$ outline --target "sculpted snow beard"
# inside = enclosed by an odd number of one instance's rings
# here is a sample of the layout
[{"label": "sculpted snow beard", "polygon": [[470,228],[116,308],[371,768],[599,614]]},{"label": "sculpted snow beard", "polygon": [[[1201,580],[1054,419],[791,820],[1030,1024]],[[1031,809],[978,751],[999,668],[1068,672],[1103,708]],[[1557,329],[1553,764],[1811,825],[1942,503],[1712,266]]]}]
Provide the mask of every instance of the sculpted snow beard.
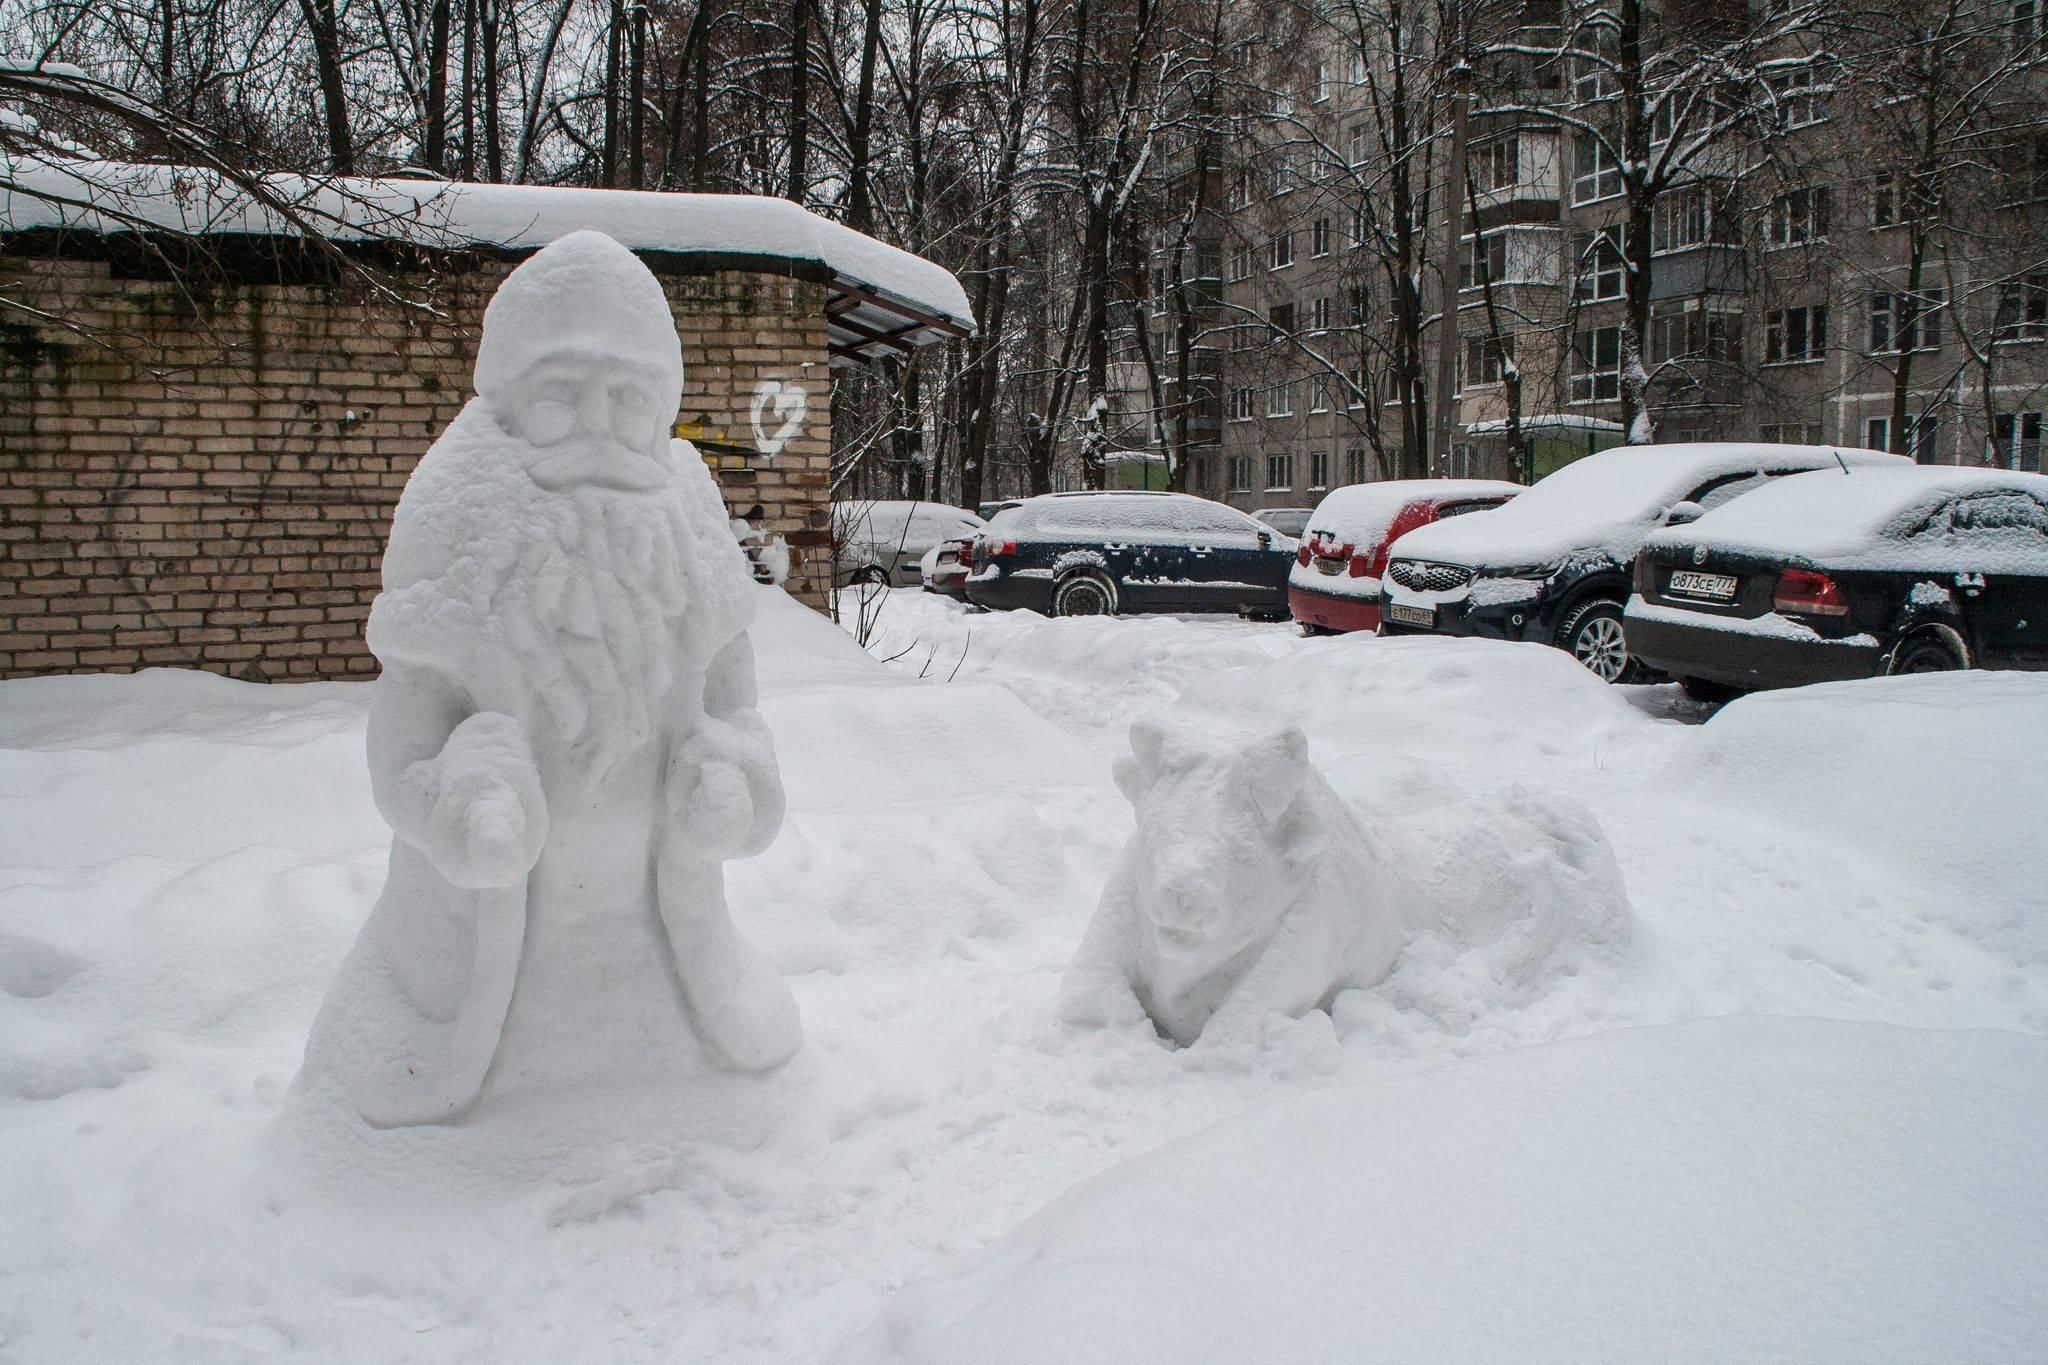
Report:
[{"label": "sculpted snow beard", "polygon": [[[490,605],[529,690],[581,762],[589,785],[595,787],[619,758],[648,743],[654,729],[654,712],[674,681],[669,662],[689,593],[682,546],[688,539],[683,502],[673,484],[638,493],[585,485],[554,491],[531,484],[534,516],[507,523],[495,560],[502,566]],[[541,453],[526,447],[504,453],[526,468]],[[560,457],[559,446],[545,454]]]}]

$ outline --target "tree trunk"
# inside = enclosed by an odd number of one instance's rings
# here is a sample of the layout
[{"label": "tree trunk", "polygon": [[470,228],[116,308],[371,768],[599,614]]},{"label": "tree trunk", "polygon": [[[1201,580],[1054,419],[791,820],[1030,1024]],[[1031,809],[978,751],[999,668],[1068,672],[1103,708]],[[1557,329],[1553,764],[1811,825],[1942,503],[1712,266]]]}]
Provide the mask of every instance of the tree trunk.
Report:
[{"label": "tree trunk", "polygon": [[808,106],[810,51],[809,25],[811,0],[794,0],[792,7],[791,75],[792,79],[788,139],[789,172],[786,198],[800,205],[806,202],[808,189],[807,160],[809,110]]},{"label": "tree trunk", "polygon": [[299,0],[313,46],[317,79],[321,90],[330,171],[337,175],[353,175],[355,166],[349,110],[347,102],[335,0]]},{"label": "tree trunk", "polygon": [[630,46],[629,54],[630,78],[628,93],[630,104],[627,121],[628,155],[628,184],[633,190],[645,189],[645,60],[648,13],[645,4],[636,0],[631,11]]},{"label": "tree trunk", "polygon": [[850,165],[848,224],[859,231],[872,232],[874,223],[870,164],[876,71],[882,32],[882,0],[863,0],[865,15],[859,77],[848,148]]},{"label": "tree trunk", "polygon": [[451,16],[451,0],[432,0],[428,39],[424,129],[421,151],[426,167],[439,174],[447,174],[448,75]]}]

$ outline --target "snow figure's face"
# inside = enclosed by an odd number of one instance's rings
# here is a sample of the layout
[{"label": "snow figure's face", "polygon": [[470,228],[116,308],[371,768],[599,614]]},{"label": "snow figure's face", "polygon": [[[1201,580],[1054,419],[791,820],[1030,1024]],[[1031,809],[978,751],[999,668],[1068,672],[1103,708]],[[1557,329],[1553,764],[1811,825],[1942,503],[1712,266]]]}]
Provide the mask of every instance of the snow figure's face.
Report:
[{"label": "snow figure's face", "polygon": [[662,394],[663,379],[656,370],[627,362],[598,360],[577,356],[556,356],[527,369],[511,394],[493,404],[501,425],[521,442],[520,456],[533,480],[554,492],[590,487],[643,492],[665,481],[669,414],[675,410],[673,395]]},{"label": "snow figure's face", "polygon": [[1153,1012],[1176,1033],[1192,1038],[1215,1005],[1272,934],[1282,913],[1300,897],[1302,873],[1294,824],[1287,816],[1308,772],[1305,740],[1292,728],[1247,740],[1217,740],[1141,721],[1132,727],[1132,754],[1114,765],[1117,782],[1134,804],[1136,827],[1129,853]]}]

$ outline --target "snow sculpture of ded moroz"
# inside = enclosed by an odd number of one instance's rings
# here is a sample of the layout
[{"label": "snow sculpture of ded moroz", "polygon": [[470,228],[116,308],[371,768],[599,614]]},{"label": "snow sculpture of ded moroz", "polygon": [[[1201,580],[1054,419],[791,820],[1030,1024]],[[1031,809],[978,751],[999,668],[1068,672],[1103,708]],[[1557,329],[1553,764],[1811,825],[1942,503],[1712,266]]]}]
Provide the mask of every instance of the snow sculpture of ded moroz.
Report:
[{"label": "snow sculpture of ded moroz", "polygon": [[[1379,986],[1400,966],[1406,999],[1450,1015],[1469,1008],[1475,980],[1496,996],[1522,994],[1626,943],[1632,918],[1619,868],[1592,814],[1570,800],[1518,790],[1477,802],[1432,779],[1423,791],[1392,798],[1387,820],[1362,819],[1310,762],[1306,737],[1294,726],[1242,737],[1147,720],[1131,726],[1131,753],[1113,763],[1115,780],[1134,806],[1135,826],[1062,983],[1061,1018],[1074,1027],[1114,1026],[1146,1019],[1180,1045],[1253,1037],[1267,1013],[1297,1016],[1329,1005],[1340,990]],[[1438,836],[1434,847],[1388,828],[1423,805]]]},{"label": "snow sculpture of ded moroz", "polygon": [[770,737],[758,711],[749,624],[753,589],[712,478],[692,447],[670,438],[684,380],[680,342],[662,289],[645,266],[608,236],[579,231],[540,251],[505,279],[486,311],[472,399],[417,465],[396,512],[367,638],[383,667],[372,699],[367,746],[374,796],[394,834],[386,886],[313,1025],[301,1087],[335,1086],[375,1125],[448,1120],[481,1094],[629,1082],[686,1074],[699,1059],[729,1070],[771,1070],[800,1048],[800,1020],[787,986],[736,932],[724,902],[722,859],[760,852],[779,829],[785,802]]}]

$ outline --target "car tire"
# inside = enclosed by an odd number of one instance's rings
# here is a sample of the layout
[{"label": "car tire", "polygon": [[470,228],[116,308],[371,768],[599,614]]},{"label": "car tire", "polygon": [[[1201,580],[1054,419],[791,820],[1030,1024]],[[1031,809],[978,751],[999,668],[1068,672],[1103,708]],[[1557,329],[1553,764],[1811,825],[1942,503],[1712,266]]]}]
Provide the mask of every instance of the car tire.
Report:
[{"label": "car tire", "polygon": [[888,572],[879,565],[869,565],[857,571],[853,577],[854,583],[871,584],[885,587],[889,585]]},{"label": "car tire", "polygon": [[1887,666],[1887,672],[1894,675],[1962,670],[1967,666],[1941,631],[1924,630],[1907,637],[1894,650]]},{"label": "car tire", "polygon": [[1706,704],[1718,704],[1727,702],[1743,694],[1743,689],[1730,685],[1694,677],[1679,676],[1676,681],[1683,692],[1691,701]]},{"label": "car tire", "polygon": [[1114,586],[1103,574],[1085,570],[1071,573],[1060,580],[1054,589],[1051,605],[1055,617],[1087,616],[1114,616],[1117,612],[1117,594]]},{"label": "car tire", "polygon": [[1628,651],[1623,626],[1623,609],[1621,603],[1605,598],[1593,598],[1579,605],[1564,619],[1556,634],[1556,646],[1570,654],[1604,681],[1615,684],[1640,682],[1647,671]]}]

